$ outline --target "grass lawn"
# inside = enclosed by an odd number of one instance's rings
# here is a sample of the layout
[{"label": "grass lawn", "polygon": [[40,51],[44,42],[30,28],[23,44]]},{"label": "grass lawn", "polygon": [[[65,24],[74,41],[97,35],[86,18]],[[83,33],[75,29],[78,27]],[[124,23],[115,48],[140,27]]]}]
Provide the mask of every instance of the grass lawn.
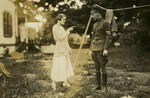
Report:
[{"label": "grass lawn", "polygon": [[[60,98],[95,98],[120,98],[124,96],[131,96],[137,98],[150,98],[150,69],[149,65],[150,65],[148,60],[150,57],[141,52],[141,50],[136,47],[121,47],[117,48],[114,48],[110,49],[109,56],[109,62],[107,66],[108,78],[108,91],[107,93],[103,93],[100,91],[96,91],[92,88],[95,88],[96,84],[95,73],[95,68],[92,60],[89,56],[88,54],[89,50],[87,49],[82,49],[79,56],[75,66],[74,64],[74,71],[75,75],[69,78],[69,81],[72,86],[69,88],[63,88],[61,84],[62,83],[58,83],[56,92],[55,90],[54,92],[51,87],[50,70],[51,72],[52,59],[53,55],[48,55],[40,53],[32,55],[33,54],[26,54],[23,59],[10,58],[2,59],[0,60],[4,65],[5,63],[5,68],[10,72],[13,77],[9,79],[6,75],[2,74],[0,77],[0,98]],[[78,49],[73,49],[71,54],[70,55],[71,61],[73,65],[78,51]]]}]

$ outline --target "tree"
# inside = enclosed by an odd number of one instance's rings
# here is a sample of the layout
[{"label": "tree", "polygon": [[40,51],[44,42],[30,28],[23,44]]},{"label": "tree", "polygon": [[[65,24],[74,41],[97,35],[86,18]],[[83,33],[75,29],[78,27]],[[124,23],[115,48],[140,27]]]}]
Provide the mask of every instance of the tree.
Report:
[{"label": "tree", "polygon": [[[35,2],[36,5],[40,7],[44,7],[45,9],[49,9],[49,6],[52,5],[54,9],[55,7],[57,10],[50,12],[49,13],[49,20],[50,20],[48,24],[53,24],[55,18],[58,13],[62,12],[66,14],[67,14],[68,17],[67,26],[75,25],[77,26],[79,30],[77,32],[81,34],[83,33],[90,15],[90,9],[93,4],[97,4],[102,6],[106,8],[107,9],[114,9],[130,7],[137,6],[146,5],[150,4],[150,0],[79,0],[83,3],[82,8],[76,7],[74,6],[77,5],[77,2],[70,0],[68,0],[68,2],[71,1],[70,5],[65,3],[60,5],[60,2],[62,2],[65,0],[41,0],[39,3]],[[148,21],[147,21],[150,16],[150,7],[145,7],[147,8],[132,9],[128,10],[116,11],[114,13],[117,18],[117,24],[119,28],[120,32],[124,32],[125,29],[131,31],[133,31],[130,29],[132,29],[137,32],[139,36],[138,40],[140,39],[143,45],[149,45],[149,36],[146,36],[149,34],[150,22]],[[125,23],[128,23],[126,22],[130,22],[130,24],[124,28],[123,28]],[[90,29],[89,32],[90,34]],[[91,30],[91,27],[90,28]]]}]

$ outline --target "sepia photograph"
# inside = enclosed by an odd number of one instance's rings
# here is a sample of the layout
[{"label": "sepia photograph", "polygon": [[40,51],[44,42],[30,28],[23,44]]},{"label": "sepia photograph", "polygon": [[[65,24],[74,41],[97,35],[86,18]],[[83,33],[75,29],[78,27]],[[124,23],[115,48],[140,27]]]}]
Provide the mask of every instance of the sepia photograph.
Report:
[{"label": "sepia photograph", "polygon": [[150,18],[150,0],[0,0],[0,98],[150,98],[150,22],[148,18]]}]

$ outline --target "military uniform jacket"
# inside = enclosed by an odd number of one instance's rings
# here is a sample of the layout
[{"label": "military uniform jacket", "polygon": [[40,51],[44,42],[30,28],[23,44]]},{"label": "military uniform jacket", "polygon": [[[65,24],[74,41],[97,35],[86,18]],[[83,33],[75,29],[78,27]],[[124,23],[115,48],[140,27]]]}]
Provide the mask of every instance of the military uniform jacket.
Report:
[{"label": "military uniform jacket", "polygon": [[107,34],[106,30],[107,31],[110,31],[110,24],[103,19],[102,19],[98,21],[93,25],[93,36],[92,37],[90,49],[93,51],[103,51],[104,49],[107,50],[109,45],[110,45],[111,41],[110,43],[111,35],[111,33]]}]

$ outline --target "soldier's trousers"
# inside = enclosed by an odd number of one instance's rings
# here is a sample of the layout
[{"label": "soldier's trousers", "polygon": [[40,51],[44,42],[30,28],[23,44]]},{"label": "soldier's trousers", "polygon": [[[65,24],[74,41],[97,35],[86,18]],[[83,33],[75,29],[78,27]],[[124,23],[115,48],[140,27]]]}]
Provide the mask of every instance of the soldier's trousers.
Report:
[{"label": "soldier's trousers", "polygon": [[[92,58],[95,64],[96,70],[96,77],[98,86],[102,85],[101,84],[101,75],[103,80],[103,85],[106,86],[107,78],[106,65],[108,61],[107,56],[103,56],[103,52],[101,51],[92,51]],[[101,74],[102,72],[102,76]]]}]

